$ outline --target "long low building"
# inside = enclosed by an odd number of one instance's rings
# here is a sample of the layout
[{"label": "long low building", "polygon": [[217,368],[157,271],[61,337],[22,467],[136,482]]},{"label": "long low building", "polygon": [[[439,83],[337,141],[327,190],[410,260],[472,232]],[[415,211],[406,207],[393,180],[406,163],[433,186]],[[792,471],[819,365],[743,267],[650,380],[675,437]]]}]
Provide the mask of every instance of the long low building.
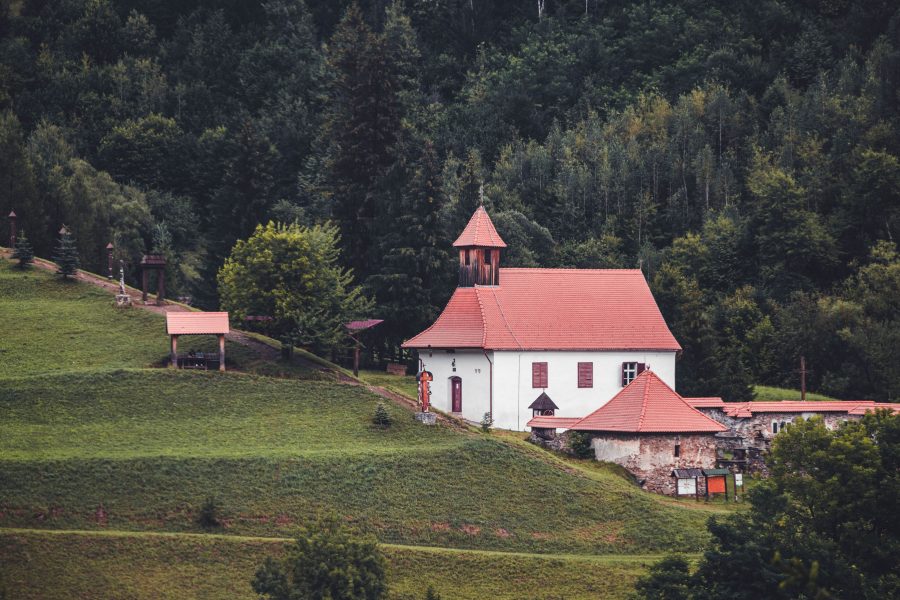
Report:
[{"label": "long low building", "polygon": [[835,428],[850,420],[858,419],[868,412],[884,409],[900,412],[900,404],[881,403],[865,400],[837,401],[762,401],[727,403],[717,397],[682,397],[650,370],[640,375],[610,401],[583,418],[558,417],[545,409],[553,403],[546,397],[534,402],[535,414],[528,423],[534,441],[559,448],[567,444],[566,436],[558,436],[558,432],[566,430],[588,433],[597,460],[614,462],[628,469],[645,489],[664,494],[680,493],[682,484],[690,483],[687,473],[701,473],[700,485],[718,470],[727,469],[732,472],[766,472],[764,457],[772,439],[796,420],[820,415],[828,428]]}]

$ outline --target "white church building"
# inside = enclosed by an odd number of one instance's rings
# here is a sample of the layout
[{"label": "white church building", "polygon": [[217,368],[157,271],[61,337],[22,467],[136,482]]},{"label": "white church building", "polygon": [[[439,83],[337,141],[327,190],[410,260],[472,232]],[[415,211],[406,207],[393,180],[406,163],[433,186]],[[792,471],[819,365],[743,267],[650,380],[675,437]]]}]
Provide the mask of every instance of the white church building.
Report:
[{"label": "white church building", "polygon": [[490,412],[496,427],[523,431],[535,414],[580,418],[606,403],[643,370],[652,367],[653,372],[674,390],[676,353],[682,349],[669,330],[640,269],[584,269],[500,268],[501,253],[506,246],[483,207],[478,208],[453,246],[459,249],[459,284],[445,308],[431,327],[404,343],[404,347],[418,350],[423,369],[433,374],[431,403],[435,408],[477,422]]}]

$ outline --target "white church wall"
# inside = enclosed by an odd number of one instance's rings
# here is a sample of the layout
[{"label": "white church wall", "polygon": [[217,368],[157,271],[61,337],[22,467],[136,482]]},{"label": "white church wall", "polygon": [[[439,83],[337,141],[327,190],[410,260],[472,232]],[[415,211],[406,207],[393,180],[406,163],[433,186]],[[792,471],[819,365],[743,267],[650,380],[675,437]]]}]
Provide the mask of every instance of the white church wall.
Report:
[{"label": "white church wall", "polygon": [[[425,369],[431,372],[433,377],[431,403],[438,410],[451,413],[451,378],[455,376],[461,378],[462,392],[462,416],[466,419],[477,422],[481,421],[485,412],[489,412],[490,402],[490,363],[481,350],[458,350],[452,351],[423,349],[418,352]],[[493,353],[488,352],[488,357]]]},{"label": "white church wall", "polygon": [[[533,412],[528,407],[542,391],[546,392],[559,408],[555,415],[565,417],[582,417],[599,408],[621,390],[621,368],[623,362],[644,363],[666,383],[674,389],[675,381],[675,352],[629,351],[581,351],[496,351],[494,355],[494,392],[493,403],[494,425],[497,427],[523,431]],[[548,388],[532,388],[532,366],[533,362],[548,362]],[[593,388],[578,388],[578,362],[593,362]]]}]

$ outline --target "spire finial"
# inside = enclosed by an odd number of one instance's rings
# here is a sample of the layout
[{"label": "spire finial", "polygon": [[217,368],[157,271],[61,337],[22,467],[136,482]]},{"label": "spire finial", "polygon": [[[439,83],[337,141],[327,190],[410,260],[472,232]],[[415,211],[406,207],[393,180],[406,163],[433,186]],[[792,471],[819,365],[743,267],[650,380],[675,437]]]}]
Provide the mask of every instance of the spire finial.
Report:
[{"label": "spire finial", "polygon": [[482,182],[480,185],[479,192],[479,196],[480,206],[484,207],[484,185]]}]

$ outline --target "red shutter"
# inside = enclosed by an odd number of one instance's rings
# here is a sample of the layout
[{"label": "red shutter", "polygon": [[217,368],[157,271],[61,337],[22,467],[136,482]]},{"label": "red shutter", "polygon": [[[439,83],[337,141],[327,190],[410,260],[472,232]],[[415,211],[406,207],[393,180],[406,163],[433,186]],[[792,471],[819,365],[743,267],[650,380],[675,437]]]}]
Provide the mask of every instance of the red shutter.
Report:
[{"label": "red shutter", "polygon": [[546,362],[534,362],[532,365],[532,384],[533,388],[544,388],[548,387],[548,366]]},{"label": "red shutter", "polygon": [[593,388],[593,362],[578,362],[578,388]]}]

